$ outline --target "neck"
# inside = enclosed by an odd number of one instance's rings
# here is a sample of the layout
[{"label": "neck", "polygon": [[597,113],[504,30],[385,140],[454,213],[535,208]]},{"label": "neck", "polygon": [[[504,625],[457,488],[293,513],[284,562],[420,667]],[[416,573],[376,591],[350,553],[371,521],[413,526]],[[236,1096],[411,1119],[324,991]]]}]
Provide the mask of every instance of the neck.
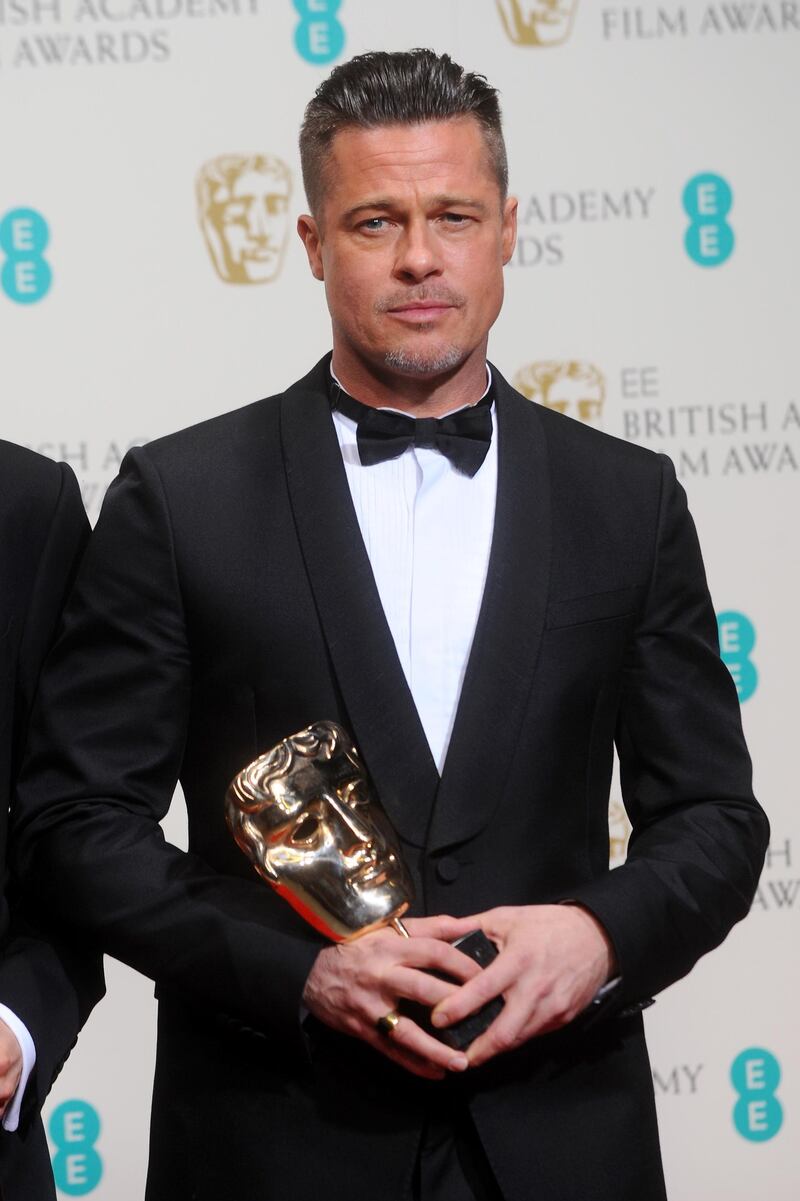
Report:
[{"label": "neck", "polygon": [[486,390],[486,340],[460,364],[447,372],[434,375],[402,374],[388,367],[381,368],[335,343],[332,364],[333,371],[343,387],[349,394],[370,407],[392,407],[415,417],[438,417],[463,406],[477,403]]}]

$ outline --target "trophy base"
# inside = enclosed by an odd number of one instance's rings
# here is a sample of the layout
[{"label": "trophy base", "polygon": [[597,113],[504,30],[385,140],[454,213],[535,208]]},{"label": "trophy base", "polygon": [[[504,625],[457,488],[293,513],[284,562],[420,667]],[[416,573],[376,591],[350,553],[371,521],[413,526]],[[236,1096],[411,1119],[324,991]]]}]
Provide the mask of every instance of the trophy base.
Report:
[{"label": "trophy base", "polygon": [[[497,997],[488,1002],[479,1010],[447,1028],[436,1030],[436,1036],[456,1050],[466,1050],[473,1041],[488,1028],[502,1010],[504,1002],[502,997]],[[477,929],[455,941],[453,945],[484,968],[496,958],[498,953],[496,946],[481,929]]]},{"label": "trophy base", "polygon": [[[399,1011],[410,1017],[427,1032],[454,1049],[465,1051],[475,1039],[489,1027],[502,1010],[504,1003],[502,996],[493,999],[476,1012],[444,1029],[434,1028],[430,1023],[428,1010],[417,1003],[403,1002]],[[452,945],[474,960],[482,968],[488,966],[498,955],[496,946],[479,928],[456,940]],[[436,976],[449,982],[452,978],[436,971]]]}]

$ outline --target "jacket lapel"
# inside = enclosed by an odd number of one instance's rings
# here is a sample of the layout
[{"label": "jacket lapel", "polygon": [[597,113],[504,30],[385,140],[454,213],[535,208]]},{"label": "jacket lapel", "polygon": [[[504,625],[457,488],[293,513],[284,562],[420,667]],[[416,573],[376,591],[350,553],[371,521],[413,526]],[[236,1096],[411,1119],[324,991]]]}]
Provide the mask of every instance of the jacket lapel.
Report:
[{"label": "jacket lapel", "polygon": [[427,841],[429,852],[473,837],[488,823],[503,793],[532,686],[544,623],[549,583],[551,529],[549,475],[545,445],[535,406],[515,392],[493,367],[496,389],[498,436],[498,478],[495,523],[486,585],[453,731]]},{"label": "jacket lapel", "polygon": [[281,436],[288,489],[301,550],[336,678],[347,710],[353,736],[392,823],[406,841],[422,847],[439,781],[439,776],[406,681],[382,607],[354,509],[331,416],[327,384],[330,356],[326,356],[311,372],[283,395],[281,402]]}]

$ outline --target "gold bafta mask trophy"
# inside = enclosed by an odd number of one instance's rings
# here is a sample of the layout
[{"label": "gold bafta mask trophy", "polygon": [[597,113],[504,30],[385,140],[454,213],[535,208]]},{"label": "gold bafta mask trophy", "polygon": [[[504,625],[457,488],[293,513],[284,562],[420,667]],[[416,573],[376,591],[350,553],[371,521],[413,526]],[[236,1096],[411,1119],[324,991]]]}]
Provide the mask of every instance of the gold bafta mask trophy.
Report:
[{"label": "gold bafta mask trophy", "polygon": [[358,753],[343,727],[323,720],[287,738],[239,772],[226,791],[226,819],[235,840],[260,875],[316,929],[335,942],[348,941],[383,926],[392,925],[400,934],[408,935],[400,920],[413,899],[413,887],[387,816],[372,793]]},{"label": "gold bafta mask trophy", "polygon": [[[233,837],[261,877],[319,932],[335,942],[348,941],[385,926],[392,926],[401,936],[410,937],[401,920],[413,898],[413,887],[392,827],[372,790],[354,743],[341,725],[322,720],[285,739],[239,772],[227,789],[225,801],[226,818]],[[436,1036],[459,1048],[465,1047],[492,1021],[503,1005],[499,999],[445,1031],[432,1031]],[[496,948],[478,929],[453,944],[484,967],[496,956]],[[415,1009],[414,1018],[424,1024],[427,1015]]]}]

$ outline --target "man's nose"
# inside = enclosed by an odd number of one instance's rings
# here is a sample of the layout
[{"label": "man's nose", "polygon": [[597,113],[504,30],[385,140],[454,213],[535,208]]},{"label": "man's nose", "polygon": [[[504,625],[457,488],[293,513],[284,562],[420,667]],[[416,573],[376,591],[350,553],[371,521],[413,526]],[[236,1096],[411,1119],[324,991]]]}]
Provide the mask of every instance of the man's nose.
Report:
[{"label": "man's nose", "polygon": [[407,281],[419,282],[433,275],[440,274],[442,269],[440,249],[437,238],[428,221],[424,218],[409,223],[399,240],[394,274]]}]

